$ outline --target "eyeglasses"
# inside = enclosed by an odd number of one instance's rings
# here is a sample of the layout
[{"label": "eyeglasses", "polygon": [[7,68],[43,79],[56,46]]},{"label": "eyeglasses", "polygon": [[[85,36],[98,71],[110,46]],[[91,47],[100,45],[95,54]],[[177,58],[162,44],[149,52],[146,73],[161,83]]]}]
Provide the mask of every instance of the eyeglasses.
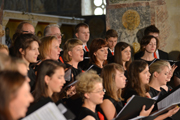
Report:
[{"label": "eyeglasses", "polygon": [[58,38],[63,37],[65,35],[63,34],[54,34],[54,36],[56,36]]},{"label": "eyeglasses", "polygon": [[94,92],[91,93],[100,93],[104,92],[105,94],[106,90],[107,89],[102,89],[102,90]]}]

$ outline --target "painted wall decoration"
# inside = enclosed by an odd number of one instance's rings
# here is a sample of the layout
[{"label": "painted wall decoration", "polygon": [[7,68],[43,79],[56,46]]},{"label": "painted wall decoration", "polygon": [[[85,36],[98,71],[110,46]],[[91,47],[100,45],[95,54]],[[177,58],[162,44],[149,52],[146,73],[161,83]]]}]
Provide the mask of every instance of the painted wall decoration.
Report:
[{"label": "painted wall decoration", "polygon": [[118,33],[118,40],[121,41],[125,41],[131,44],[137,41],[136,34],[138,30],[151,24],[151,20],[150,15],[151,17],[150,11],[150,7],[148,6],[138,6],[136,7],[126,7],[113,9],[109,9],[106,19],[107,21],[107,29],[115,29]]},{"label": "painted wall decoration", "polygon": [[[170,30],[171,28],[168,19],[169,18],[167,5],[165,0],[130,0],[132,1],[126,0],[109,0],[109,4],[107,6],[107,10],[106,21],[107,29],[111,29],[109,28],[115,29],[118,33],[119,37],[118,38],[119,41],[124,41],[134,46],[135,52],[138,48],[138,42],[137,37],[138,35],[143,33],[143,31],[139,32],[137,36],[137,34],[138,30],[142,29],[152,24],[153,24],[160,30],[159,41],[160,39],[160,44],[159,48],[163,50],[164,50],[167,45],[170,34]],[[119,2],[115,4],[111,4],[116,2]]]},{"label": "painted wall decoration", "polygon": [[129,30],[133,30],[137,28],[139,26],[140,22],[140,17],[137,11],[129,9],[130,10],[128,10],[123,14],[122,19],[122,23],[125,28]]}]

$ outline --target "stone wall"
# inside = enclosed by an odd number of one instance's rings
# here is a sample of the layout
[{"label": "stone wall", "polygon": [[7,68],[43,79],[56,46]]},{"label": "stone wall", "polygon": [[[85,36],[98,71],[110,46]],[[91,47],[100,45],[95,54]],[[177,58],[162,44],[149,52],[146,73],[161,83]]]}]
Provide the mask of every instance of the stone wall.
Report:
[{"label": "stone wall", "polygon": [[[178,28],[180,27],[178,21],[180,14],[178,14],[180,3],[180,1],[176,0],[171,1],[167,0],[108,0],[106,20],[106,23],[107,29],[111,28],[117,30],[118,32],[119,37],[119,41],[124,41],[132,45],[135,49],[135,51],[137,51],[139,47],[137,37],[137,32],[141,29],[152,24],[156,25],[160,31],[160,49],[161,49],[167,52],[170,52],[174,50],[180,51],[180,46],[179,48],[180,43],[178,39],[180,35],[178,35],[179,30]],[[142,34],[142,31],[138,33]]]}]

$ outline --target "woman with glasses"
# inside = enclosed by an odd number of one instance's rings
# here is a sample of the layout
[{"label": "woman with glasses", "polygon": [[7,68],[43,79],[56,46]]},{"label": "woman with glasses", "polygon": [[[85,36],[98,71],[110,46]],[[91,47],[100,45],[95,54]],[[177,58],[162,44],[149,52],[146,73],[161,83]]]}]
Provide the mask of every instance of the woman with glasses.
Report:
[{"label": "woman with glasses", "polygon": [[77,77],[78,81],[76,85],[76,89],[78,94],[80,95],[83,100],[83,102],[78,118],[78,120],[100,120],[100,119],[96,111],[96,105],[101,104],[103,102],[103,98],[105,90],[103,88],[102,82],[102,78],[94,71],[90,70],[90,71],[82,73]]}]

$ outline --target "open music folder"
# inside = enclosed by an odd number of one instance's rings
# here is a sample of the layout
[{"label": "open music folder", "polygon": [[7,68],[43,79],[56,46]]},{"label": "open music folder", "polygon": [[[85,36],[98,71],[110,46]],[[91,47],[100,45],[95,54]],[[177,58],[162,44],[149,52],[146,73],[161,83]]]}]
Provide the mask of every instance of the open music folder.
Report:
[{"label": "open music folder", "polygon": [[62,114],[58,108],[55,103],[51,102],[50,102],[46,104],[40,108],[35,111],[24,118],[21,120],[66,120],[66,119],[63,114]]},{"label": "open music folder", "polygon": [[139,116],[140,113],[142,109],[143,105],[146,105],[146,110],[150,108],[156,101],[157,100],[146,98],[147,97],[142,97],[135,95],[134,94],[126,104],[117,115],[115,119],[116,120],[125,120],[133,118]]},{"label": "open music folder", "polygon": [[[158,111],[155,112],[150,115],[153,116],[158,116],[165,113],[174,108],[177,106],[180,106],[180,85],[178,86],[171,91],[164,95],[159,97],[157,101],[157,105]],[[176,119],[178,120],[180,117],[180,111],[179,111],[174,115],[171,117],[176,120]]]}]

